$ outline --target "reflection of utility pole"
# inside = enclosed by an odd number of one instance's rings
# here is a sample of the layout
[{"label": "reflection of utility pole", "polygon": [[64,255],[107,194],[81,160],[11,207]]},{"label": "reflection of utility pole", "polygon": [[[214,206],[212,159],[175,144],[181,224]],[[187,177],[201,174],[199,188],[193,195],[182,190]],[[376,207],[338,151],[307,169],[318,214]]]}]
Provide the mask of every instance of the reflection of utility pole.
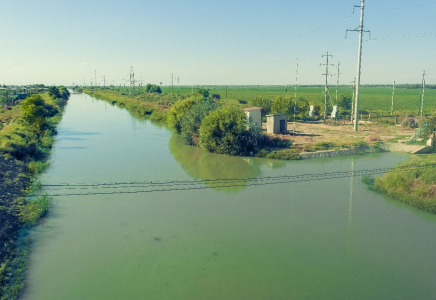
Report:
[{"label": "reflection of utility pole", "polygon": [[353,90],[352,95],[352,103],[351,114],[350,118],[351,122],[353,122],[354,116],[354,108],[355,92],[356,84],[356,80],[352,81],[353,85],[352,90]]},{"label": "reflection of utility pole", "polygon": [[[325,89],[325,101],[324,118],[324,123],[326,120],[326,107],[328,91],[328,76],[330,75],[328,71],[329,63],[329,57],[333,57],[333,56],[328,54],[328,50],[326,55],[322,55],[322,57],[326,57],[326,64],[321,64],[326,66],[326,73],[321,75],[325,75],[326,76]],[[331,64],[332,66],[334,65],[332,64]]]},{"label": "reflection of utility pole", "polygon": [[423,74],[422,83],[421,100],[421,110],[420,115],[423,116],[423,109],[424,101],[425,85],[425,76],[426,74],[424,70]]},{"label": "reflection of utility pole", "polygon": [[349,207],[348,222],[348,226],[351,227],[352,223],[352,214],[353,196],[353,190],[354,172],[354,159],[351,159],[351,168],[350,187],[350,194]]},{"label": "reflection of utility pole", "polygon": [[393,83],[392,95],[392,99],[391,112],[391,116],[393,116],[394,102],[395,85],[395,80]]},{"label": "reflection of utility pole", "polygon": [[296,129],[296,112],[297,98],[297,94],[298,76],[298,59],[297,57],[296,68],[296,78],[295,85],[294,102],[294,130],[293,134],[295,135]]}]

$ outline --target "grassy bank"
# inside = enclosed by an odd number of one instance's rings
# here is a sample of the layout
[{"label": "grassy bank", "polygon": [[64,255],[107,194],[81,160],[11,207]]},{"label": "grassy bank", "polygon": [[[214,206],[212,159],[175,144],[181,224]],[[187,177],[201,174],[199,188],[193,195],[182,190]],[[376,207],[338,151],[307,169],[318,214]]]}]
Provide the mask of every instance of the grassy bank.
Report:
[{"label": "grassy bank", "polygon": [[428,154],[414,157],[410,160],[399,165],[391,172],[387,173],[380,178],[367,177],[363,178],[364,183],[370,188],[398,201],[402,202],[422,210],[432,213],[436,213],[436,154]]},{"label": "grassy bank", "polygon": [[[24,236],[28,228],[36,224],[41,217],[45,215],[49,207],[50,199],[44,196],[40,197],[30,197],[39,187],[37,180],[38,175],[46,167],[56,132],[56,127],[61,118],[63,108],[69,96],[68,91],[64,88],[58,88],[51,87],[47,93],[30,96],[14,107],[0,110],[0,120],[4,120],[0,134],[0,217],[1,221],[0,226],[0,299],[16,299],[24,286],[24,276],[30,242]],[[17,238],[20,233],[21,238]]]},{"label": "grassy bank", "polygon": [[133,116],[140,118],[148,118],[154,121],[161,122],[165,120],[165,117],[172,104],[177,101],[178,98],[169,95],[151,94],[153,95],[143,94],[134,98],[116,90],[102,89],[84,89],[83,92],[92,96],[98,99],[106,101],[121,108],[126,108]]}]

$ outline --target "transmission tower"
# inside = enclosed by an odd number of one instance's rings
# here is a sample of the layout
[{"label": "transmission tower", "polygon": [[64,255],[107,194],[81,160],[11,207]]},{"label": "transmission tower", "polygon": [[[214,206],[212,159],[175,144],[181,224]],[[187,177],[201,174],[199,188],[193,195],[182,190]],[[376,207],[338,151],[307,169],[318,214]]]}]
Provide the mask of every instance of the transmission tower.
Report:
[{"label": "transmission tower", "polygon": [[96,69],[95,72],[95,87],[97,87],[97,80]]},{"label": "transmission tower", "polygon": [[356,94],[355,101],[354,122],[354,131],[358,131],[358,108],[359,92],[360,84],[361,68],[362,46],[362,37],[364,32],[370,32],[366,30],[364,30],[363,19],[364,21],[364,0],[361,0],[361,4],[360,6],[356,6],[353,8],[360,7],[361,9],[360,20],[360,24],[356,29],[352,30],[347,30],[347,32],[350,31],[355,31],[359,32],[359,40],[358,53],[357,74]]},{"label": "transmission tower", "polygon": [[423,74],[422,83],[421,100],[421,110],[420,115],[423,116],[423,111],[424,101],[425,85],[425,76],[426,74],[424,70]]},{"label": "transmission tower", "polygon": [[130,75],[130,91],[129,95],[132,96],[134,95],[135,91],[135,83],[133,67],[131,66],[130,72],[129,77]]},{"label": "transmission tower", "polygon": [[329,91],[328,82],[328,76],[330,75],[328,70],[329,66],[329,65],[334,66],[333,64],[329,64],[329,57],[333,57],[333,56],[328,54],[328,50],[326,55],[322,55],[322,57],[326,57],[326,64],[320,64],[326,66],[326,73],[321,75],[325,75],[326,79],[325,86],[325,101],[324,118],[324,123],[326,120],[326,116],[327,100],[327,96]]}]

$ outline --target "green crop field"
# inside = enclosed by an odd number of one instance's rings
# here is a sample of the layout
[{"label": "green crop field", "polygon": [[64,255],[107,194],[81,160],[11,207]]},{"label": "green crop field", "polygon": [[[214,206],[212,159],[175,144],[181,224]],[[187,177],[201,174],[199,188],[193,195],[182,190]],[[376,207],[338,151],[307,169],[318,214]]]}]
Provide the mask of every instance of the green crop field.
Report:
[{"label": "green crop field", "polygon": [[[209,90],[210,94],[219,94],[222,100],[250,105],[250,100],[256,97],[261,97],[273,100],[275,98],[279,96],[286,96],[286,86],[227,86],[200,86]],[[390,114],[392,98],[392,87],[370,86],[361,86],[360,93],[359,110],[371,112],[378,112]],[[398,87],[395,89],[394,106],[394,114],[407,113],[417,115],[420,104],[421,94],[421,89],[417,88],[410,89]],[[302,97],[310,102],[314,102],[324,106],[324,87],[306,87],[302,86],[297,88],[297,98]],[[436,89],[426,89],[424,101],[424,113],[429,114],[434,112],[436,108]],[[199,87],[173,86],[173,95],[189,95]],[[352,91],[351,87],[340,86],[338,92],[339,96],[343,94],[351,97]],[[333,101],[336,99],[336,87],[330,87],[330,94]],[[294,97],[295,90],[293,86],[288,86],[288,97]],[[162,86],[162,93],[171,94],[171,86]],[[128,94],[129,88],[124,86],[121,90]],[[332,105],[329,99],[327,105]]]}]

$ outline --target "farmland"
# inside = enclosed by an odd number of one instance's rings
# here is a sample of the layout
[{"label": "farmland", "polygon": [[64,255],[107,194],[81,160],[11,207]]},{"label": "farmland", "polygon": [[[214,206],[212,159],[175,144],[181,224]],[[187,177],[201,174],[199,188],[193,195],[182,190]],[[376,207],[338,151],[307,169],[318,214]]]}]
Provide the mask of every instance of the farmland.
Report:
[{"label": "farmland", "polygon": [[[250,105],[249,101],[256,97],[261,97],[273,100],[276,97],[286,95],[286,86],[227,86],[227,94],[226,91],[226,86],[201,86],[201,88],[209,89],[210,94],[219,94],[222,100],[225,100],[231,103],[238,103],[246,106]],[[371,112],[377,112],[386,114],[390,114],[392,98],[392,86],[361,86],[360,93],[359,110]],[[417,115],[420,103],[421,89],[414,88],[410,89],[399,86],[395,88],[394,107],[394,114],[402,115],[407,114]],[[324,86],[302,86],[297,88],[297,98],[301,97],[311,102],[317,103],[322,106],[324,105]],[[436,107],[436,89],[426,89],[424,101],[424,113],[429,114],[433,112]],[[180,86],[179,89],[175,85],[173,88],[173,96],[179,94],[185,96],[189,95],[200,86]],[[352,88],[348,86],[339,86],[338,95],[352,95]],[[288,97],[294,97],[294,86],[288,86]],[[335,100],[336,87],[330,87],[330,94],[333,101]],[[171,86],[163,86],[161,92],[171,94]],[[128,95],[129,91],[129,87],[123,87],[120,91]],[[331,106],[330,99],[327,104]],[[139,92],[138,86],[136,91]]]}]

